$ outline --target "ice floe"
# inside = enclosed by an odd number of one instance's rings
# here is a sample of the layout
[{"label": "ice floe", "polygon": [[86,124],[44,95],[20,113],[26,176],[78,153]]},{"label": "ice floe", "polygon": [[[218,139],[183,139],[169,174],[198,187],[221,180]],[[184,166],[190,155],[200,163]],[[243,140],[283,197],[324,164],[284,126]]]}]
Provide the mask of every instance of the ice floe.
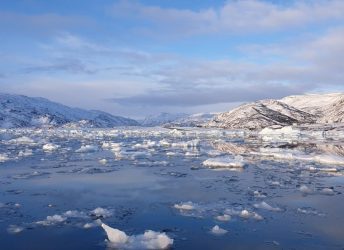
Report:
[{"label": "ice floe", "polygon": [[5,162],[9,160],[9,158],[7,154],[0,154],[0,163],[3,162]]},{"label": "ice floe", "polygon": [[56,150],[61,146],[52,143],[48,143],[48,144],[43,145],[42,149],[46,152],[51,152]]},{"label": "ice floe", "polygon": [[220,215],[215,217],[216,220],[225,222],[231,220],[231,216],[226,214],[222,215]]},{"label": "ice floe", "polygon": [[313,190],[307,186],[305,185],[301,185],[299,189],[303,194],[309,194],[313,193]]},{"label": "ice floe", "polygon": [[221,228],[217,225],[215,225],[211,230],[210,232],[215,235],[223,235],[227,233],[228,231],[222,228]]},{"label": "ice floe", "polygon": [[173,245],[173,239],[172,239],[164,233],[157,232],[150,230],[145,231],[143,234],[129,236],[124,232],[118,229],[110,227],[102,222],[101,226],[105,231],[107,235],[111,247],[115,247],[121,249],[165,249]]},{"label": "ice floe", "polygon": [[105,218],[110,217],[114,214],[113,213],[112,211],[105,208],[98,207],[96,208],[95,209],[91,211],[91,215],[92,215],[99,218]]},{"label": "ice floe", "polygon": [[242,168],[244,165],[244,161],[242,156],[236,156],[234,157],[228,156],[224,157],[220,157],[212,158],[206,160],[202,163],[204,167],[205,166],[211,168]]},{"label": "ice floe", "polygon": [[23,231],[24,229],[23,227],[15,225],[9,225],[8,229],[7,227],[7,232],[11,234],[17,234]]},{"label": "ice floe", "polygon": [[191,210],[195,209],[197,205],[190,201],[188,202],[187,202],[176,204],[175,203],[174,208],[181,210]]},{"label": "ice floe", "polygon": [[45,220],[39,221],[38,221],[35,223],[41,225],[45,226],[49,226],[58,224],[63,222],[66,221],[67,218],[60,215],[56,214],[57,215],[47,216]]},{"label": "ice floe", "polygon": [[78,153],[88,153],[98,151],[98,147],[95,145],[83,145],[77,150],[75,151]]},{"label": "ice floe", "polygon": [[255,208],[268,210],[271,211],[283,211],[280,208],[276,207],[274,207],[263,201],[264,202],[262,202],[255,204],[254,205]]}]

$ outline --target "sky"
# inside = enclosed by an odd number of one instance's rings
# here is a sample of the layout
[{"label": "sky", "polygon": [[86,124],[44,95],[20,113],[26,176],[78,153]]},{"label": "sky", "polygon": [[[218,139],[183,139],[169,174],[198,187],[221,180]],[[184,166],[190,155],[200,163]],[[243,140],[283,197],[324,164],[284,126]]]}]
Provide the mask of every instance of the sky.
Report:
[{"label": "sky", "polygon": [[127,117],[140,118],[162,112],[181,113],[219,112],[228,110],[240,104],[265,98],[279,98],[294,94],[340,92],[344,91],[344,0],[188,0],[96,0],[0,0],[0,92],[44,97],[70,106],[88,109],[96,109]]}]

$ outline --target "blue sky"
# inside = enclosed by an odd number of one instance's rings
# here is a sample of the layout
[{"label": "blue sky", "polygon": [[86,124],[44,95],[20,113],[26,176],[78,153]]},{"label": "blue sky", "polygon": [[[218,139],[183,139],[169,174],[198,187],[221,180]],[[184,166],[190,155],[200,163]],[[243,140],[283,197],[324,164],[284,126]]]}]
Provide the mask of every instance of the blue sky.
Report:
[{"label": "blue sky", "polygon": [[5,0],[0,2],[0,91],[5,92],[45,97],[68,105],[91,109],[98,109],[121,115],[138,118],[165,111],[191,113],[225,111],[241,103],[266,98],[278,98],[292,94],[344,91],[344,0],[302,0],[298,1],[266,0],[193,1],[171,0],[120,1],[54,0]]}]

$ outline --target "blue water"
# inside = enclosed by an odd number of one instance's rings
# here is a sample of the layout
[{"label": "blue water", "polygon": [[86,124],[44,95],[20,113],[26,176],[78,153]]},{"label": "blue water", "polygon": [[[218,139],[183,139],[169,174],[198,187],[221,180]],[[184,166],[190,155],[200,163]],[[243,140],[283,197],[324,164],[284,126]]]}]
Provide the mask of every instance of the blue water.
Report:
[{"label": "blue water", "polygon": [[[49,216],[63,213],[69,210],[81,211],[88,215],[93,209],[100,207],[112,211],[112,216],[100,219],[107,224],[124,231],[129,235],[141,234],[148,229],[165,233],[174,240],[173,249],[344,249],[344,207],[342,166],[338,165],[330,166],[313,162],[306,162],[295,160],[280,160],[248,153],[243,154],[245,164],[242,169],[217,171],[204,167],[201,162],[213,157],[214,141],[254,150],[272,147],[288,148],[308,153],[323,153],[316,143],[329,145],[336,149],[330,153],[342,158],[342,146],[335,142],[313,142],[298,144],[267,144],[255,139],[218,134],[214,135],[199,135],[173,136],[169,132],[157,133],[106,133],[86,132],[82,135],[66,136],[66,133],[48,131],[5,131],[2,136],[0,153],[6,153],[10,159],[0,164],[0,244],[0,249],[107,249],[106,234],[99,225],[85,230],[82,226],[99,218],[89,216],[85,218],[67,218],[62,222],[47,226],[36,224]],[[196,147],[183,147],[154,145],[147,148],[135,148],[134,145],[148,139],[157,142],[164,139],[170,142],[183,142],[199,138],[200,142]],[[229,222],[218,221],[213,217],[223,214],[226,209],[241,210],[246,209],[262,216],[263,220],[244,219],[234,214]],[[103,141],[122,142],[122,150],[127,155],[119,157],[109,150],[101,148]],[[179,211],[173,205],[189,201],[198,204],[194,211]],[[35,143],[27,144],[10,143],[9,140],[23,135],[32,138]],[[263,201],[282,210],[278,212],[256,208],[253,205]],[[93,152],[76,153],[82,144],[95,145],[99,149]],[[334,167],[339,170],[335,173],[306,170],[310,165],[319,168]],[[56,151],[44,152],[41,146],[50,141],[60,146]],[[219,236],[210,233],[211,228],[216,225],[227,230],[226,234]],[[32,156],[17,157],[19,151],[32,148]],[[11,224],[22,228],[21,232],[15,233],[7,232]],[[300,188],[303,184],[312,189],[312,194],[301,193]],[[253,195],[254,190],[258,190],[267,197],[259,199]],[[219,156],[225,156],[233,153],[217,149]],[[334,192],[327,195],[320,192],[324,188],[330,188]],[[131,156],[136,152],[150,152],[145,156]],[[186,156],[185,152],[197,153],[197,156]],[[108,159],[105,165],[99,163],[99,159]],[[297,210],[302,209],[313,212],[305,214]],[[176,155],[168,156],[166,152],[174,152]]]}]

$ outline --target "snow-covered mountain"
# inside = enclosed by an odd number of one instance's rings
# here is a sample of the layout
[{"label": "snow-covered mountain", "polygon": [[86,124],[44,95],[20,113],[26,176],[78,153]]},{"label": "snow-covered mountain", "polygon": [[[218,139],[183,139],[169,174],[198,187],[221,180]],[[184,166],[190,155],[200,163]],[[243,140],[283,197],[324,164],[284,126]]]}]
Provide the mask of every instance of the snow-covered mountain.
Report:
[{"label": "snow-covered mountain", "polygon": [[143,120],[141,121],[141,125],[149,127],[150,126],[158,126],[173,122],[179,119],[182,119],[189,116],[188,114],[182,113],[177,113],[173,114],[169,113],[161,113],[157,115],[152,115],[147,117]]},{"label": "snow-covered mountain", "polygon": [[194,114],[181,118],[180,118],[174,121],[164,124],[163,125],[167,127],[173,126],[182,127],[196,127],[200,126],[205,123],[211,121],[214,117],[216,115],[220,113],[196,113],[198,114]]},{"label": "snow-covered mountain", "polygon": [[317,123],[333,123],[344,122],[344,93],[333,93],[329,94],[313,94],[303,95],[289,96],[280,100],[287,104],[295,107],[299,109],[315,115],[317,116]]},{"label": "snow-covered mountain", "polygon": [[252,103],[242,105],[229,112],[222,113],[214,117],[215,118],[204,126],[211,127],[215,127],[237,129],[259,129],[270,126],[275,125],[279,125],[284,126],[291,125],[295,123],[315,123],[315,116],[306,112],[297,109],[282,102],[275,100],[263,100]]},{"label": "snow-covered mountain", "polygon": [[21,95],[4,94],[0,92],[0,127],[7,128],[41,126],[59,126],[69,124],[79,125],[94,127],[106,127],[139,125],[137,121],[119,116],[114,116],[105,112],[92,110],[90,111],[77,108],[73,108],[50,101],[44,98],[34,97],[29,97]]},{"label": "snow-covered mountain", "polygon": [[275,125],[286,126],[296,124],[302,125],[318,123],[340,123],[344,122],[344,93],[334,93],[332,94],[313,94],[293,96],[289,96],[279,100],[263,100],[242,105],[233,110],[222,113],[214,117],[210,122],[203,124],[206,127],[215,127],[235,129],[259,129]]}]

